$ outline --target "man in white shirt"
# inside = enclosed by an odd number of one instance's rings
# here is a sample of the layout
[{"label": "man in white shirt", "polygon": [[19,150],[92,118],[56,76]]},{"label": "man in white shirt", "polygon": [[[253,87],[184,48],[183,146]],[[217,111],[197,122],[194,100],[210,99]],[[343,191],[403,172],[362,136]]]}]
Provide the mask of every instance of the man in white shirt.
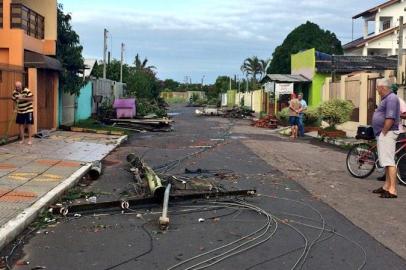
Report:
[{"label": "man in white shirt", "polygon": [[303,95],[304,94],[300,93],[298,94],[298,98],[301,104],[301,108],[299,111],[299,115],[298,132],[300,137],[304,137],[304,125],[303,121],[304,113],[305,112],[307,108],[307,104],[305,100],[303,99]]}]

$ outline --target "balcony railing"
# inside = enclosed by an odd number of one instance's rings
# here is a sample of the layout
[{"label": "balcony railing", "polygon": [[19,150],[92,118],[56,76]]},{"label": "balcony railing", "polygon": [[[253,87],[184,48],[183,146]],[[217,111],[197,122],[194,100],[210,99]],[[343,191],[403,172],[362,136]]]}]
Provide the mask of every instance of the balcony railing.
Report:
[{"label": "balcony railing", "polygon": [[22,4],[11,4],[11,28],[23,29],[27,35],[34,37],[38,39],[44,39],[45,18],[39,14],[32,10]]},{"label": "balcony railing", "polygon": [[3,28],[3,4],[2,0],[0,0],[0,28]]}]

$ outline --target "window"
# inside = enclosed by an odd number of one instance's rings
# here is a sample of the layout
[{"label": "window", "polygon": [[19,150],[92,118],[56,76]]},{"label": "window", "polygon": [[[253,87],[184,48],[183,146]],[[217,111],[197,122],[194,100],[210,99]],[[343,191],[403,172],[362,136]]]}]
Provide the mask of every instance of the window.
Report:
[{"label": "window", "polygon": [[389,20],[385,20],[384,22],[383,20],[382,29],[384,31],[388,29],[391,28],[391,21]]},{"label": "window", "polygon": [[3,28],[3,1],[0,1],[0,28]]},{"label": "window", "polygon": [[15,3],[11,5],[11,28],[16,28],[23,29],[27,35],[32,36],[39,39],[44,39],[44,30],[45,26],[44,22],[45,18],[39,14],[25,6],[21,4]]}]

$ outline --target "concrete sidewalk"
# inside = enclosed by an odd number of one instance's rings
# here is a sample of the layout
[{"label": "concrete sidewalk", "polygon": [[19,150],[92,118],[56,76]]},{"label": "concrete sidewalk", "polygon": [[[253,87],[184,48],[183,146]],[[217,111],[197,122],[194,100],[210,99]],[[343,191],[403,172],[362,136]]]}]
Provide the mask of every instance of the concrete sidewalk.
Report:
[{"label": "concrete sidewalk", "polygon": [[41,210],[55,200],[67,189],[75,184],[90,168],[93,161],[101,160],[125,140],[127,136],[111,136],[99,134],[64,132],[59,131],[52,133],[48,139],[35,139],[32,146],[15,143],[0,147],[0,249],[11,241],[33,221]]},{"label": "concrete sidewalk", "polygon": [[382,186],[382,182],[377,181],[376,177],[381,175],[376,173],[365,179],[356,179],[349,175],[346,168],[346,151],[338,149],[320,141],[309,137],[292,141],[288,138],[277,133],[267,133],[262,130],[249,127],[244,121],[239,121],[233,130],[234,135],[247,136],[242,143],[264,160],[300,184],[316,198],[321,200],[328,204],[380,242],[406,260],[406,231],[402,229],[406,223],[406,215],[404,210],[406,206],[406,186],[398,185],[398,192],[399,198],[394,200],[382,199],[370,191]]}]

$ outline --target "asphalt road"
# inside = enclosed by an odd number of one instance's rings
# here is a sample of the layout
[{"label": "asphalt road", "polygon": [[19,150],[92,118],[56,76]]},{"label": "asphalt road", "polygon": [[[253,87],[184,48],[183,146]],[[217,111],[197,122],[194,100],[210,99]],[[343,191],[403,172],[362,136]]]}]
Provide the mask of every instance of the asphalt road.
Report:
[{"label": "asphalt road", "polygon": [[[185,168],[194,169],[200,168],[228,174],[201,180],[226,189],[256,188],[261,196],[250,198],[243,203],[230,198],[227,203],[208,201],[188,201],[170,205],[170,226],[168,231],[161,232],[157,224],[160,208],[137,209],[127,214],[107,212],[103,215],[90,215],[77,218],[61,219],[56,224],[35,233],[16,253],[19,263],[13,269],[34,269],[39,266],[57,270],[76,269],[200,269],[210,264],[209,269],[402,269],[406,269],[406,262],[333,209],[306,191],[296,182],[264,161],[241,142],[241,137],[227,132],[234,126],[233,121],[217,118],[202,118],[193,116],[193,109],[178,106],[171,110],[180,114],[175,117],[175,131],[170,133],[157,133],[135,134],[130,137],[129,141],[106,158],[104,173],[100,179],[83,189],[100,193],[98,200],[118,199],[133,192],[132,181],[125,158],[128,153],[137,152],[150,166],[157,166],[199,151],[206,150],[184,161],[167,173],[181,175]],[[265,139],[258,135],[250,135],[251,139]]]}]

